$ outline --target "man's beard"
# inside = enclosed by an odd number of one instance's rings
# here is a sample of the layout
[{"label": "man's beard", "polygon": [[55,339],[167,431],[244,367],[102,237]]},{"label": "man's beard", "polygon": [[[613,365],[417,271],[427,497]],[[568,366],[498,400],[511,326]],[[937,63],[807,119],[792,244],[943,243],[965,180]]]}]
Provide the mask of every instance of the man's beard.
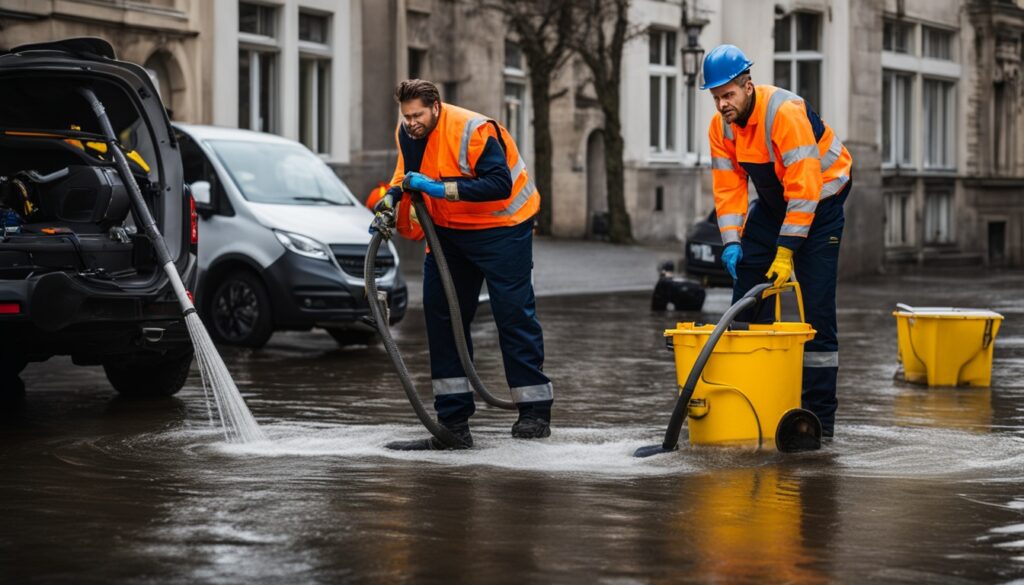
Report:
[{"label": "man's beard", "polygon": [[419,139],[425,138],[437,125],[438,116],[431,115],[430,120],[424,124],[417,127],[418,131],[423,133],[422,134],[414,133],[414,128],[407,128],[407,132],[413,137]]}]

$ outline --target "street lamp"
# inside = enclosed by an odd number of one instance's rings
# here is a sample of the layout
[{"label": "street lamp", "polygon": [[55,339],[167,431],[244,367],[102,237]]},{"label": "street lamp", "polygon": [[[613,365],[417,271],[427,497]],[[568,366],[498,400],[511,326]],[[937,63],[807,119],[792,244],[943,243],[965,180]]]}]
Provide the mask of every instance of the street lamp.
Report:
[{"label": "street lamp", "polygon": [[686,77],[685,101],[686,107],[686,152],[697,152],[697,146],[695,129],[696,123],[696,108],[695,104],[696,96],[696,80],[700,71],[705,50],[699,45],[699,37],[702,29],[709,21],[702,19],[691,19],[689,15],[689,3],[685,0],[681,1],[681,29],[686,35],[686,43],[681,48],[681,60],[683,73]]},{"label": "street lamp", "polygon": [[681,48],[683,73],[687,76],[687,85],[693,85],[700,68],[703,56],[705,51],[699,44],[699,36],[704,23],[692,23],[688,22],[684,13],[684,27],[687,37],[687,44]]}]

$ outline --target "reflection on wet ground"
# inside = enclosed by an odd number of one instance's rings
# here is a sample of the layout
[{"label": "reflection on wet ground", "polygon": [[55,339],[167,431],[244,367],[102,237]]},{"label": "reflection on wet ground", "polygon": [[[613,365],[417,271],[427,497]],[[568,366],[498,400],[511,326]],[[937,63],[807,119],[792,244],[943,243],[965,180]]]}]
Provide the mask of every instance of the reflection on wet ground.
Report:
[{"label": "reflection on wet ground", "polygon": [[[539,303],[548,353],[546,370],[557,383],[556,428],[551,440],[524,443],[510,438],[511,414],[482,406],[474,422],[475,450],[455,453],[395,453],[382,448],[390,439],[423,437],[381,347],[338,349],[325,333],[278,334],[263,351],[223,350],[223,356],[270,440],[231,446],[209,425],[197,373],[172,401],[134,402],[116,399],[98,368],[77,368],[64,359],[30,366],[25,374],[30,400],[0,423],[0,582],[134,582],[575,583],[778,582],[991,583],[1024,578],[1024,273],[961,279],[911,276],[846,285],[841,290],[841,408],[836,440],[819,452],[799,455],[688,447],[675,454],[640,460],[630,457],[635,447],[658,441],[672,406],[676,372],[660,333],[679,319],[714,320],[729,304],[726,291],[712,290],[703,316],[651,312],[644,294],[543,298]],[[1007,317],[997,343],[992,389],[926,389],[894,380],[896,345],[892,309],[895,303],[992,307]],[[421,315],[413,312],[398,329],[398,340],[421,388],[429,387]],[[497,389],[502,379],[496,332],[483,314],[473,333],[481,374]]]}]

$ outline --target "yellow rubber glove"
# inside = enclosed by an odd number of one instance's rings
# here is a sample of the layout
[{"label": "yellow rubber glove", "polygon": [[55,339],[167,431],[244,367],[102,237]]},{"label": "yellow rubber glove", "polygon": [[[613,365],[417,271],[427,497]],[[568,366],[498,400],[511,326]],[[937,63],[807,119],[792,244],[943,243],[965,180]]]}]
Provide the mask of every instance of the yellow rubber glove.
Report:
[{"label": "yellow rubber glove", "polygon": [[783,246],[779,246],[774,260],[765,276],[774,280],[774,287],[778,288],[789,280],[793,272],[792,250]]}]

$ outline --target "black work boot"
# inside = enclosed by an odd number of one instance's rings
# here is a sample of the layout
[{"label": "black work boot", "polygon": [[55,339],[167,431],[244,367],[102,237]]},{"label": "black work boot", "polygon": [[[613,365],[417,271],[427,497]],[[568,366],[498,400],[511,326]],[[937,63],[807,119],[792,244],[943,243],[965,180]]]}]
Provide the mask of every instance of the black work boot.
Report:
[{"label": "black work boot", "polygon": [[545,438],[550,436],[550,423],[546,420],[539,418],[522,416],[512,425],[512,437],[520,439],[536,439]]},{"label": "black work boot", "polygon": [[449,447],[445,445],[435,437],[432,436],[428,438],[408,441],[396,441],[386,444],[386,448],[394,450],[405,451],[444,450],[454,450],[469,449],[474,445],[468,424],[465,425],[448,429],[461,443],[460,445]]},{"label": "black work boot", "polygon": [[512,437],[520,439],[537,439],[550,437],[550,423],[553,400],[526,402],[518,403],[519,417],[512,427]]}]

